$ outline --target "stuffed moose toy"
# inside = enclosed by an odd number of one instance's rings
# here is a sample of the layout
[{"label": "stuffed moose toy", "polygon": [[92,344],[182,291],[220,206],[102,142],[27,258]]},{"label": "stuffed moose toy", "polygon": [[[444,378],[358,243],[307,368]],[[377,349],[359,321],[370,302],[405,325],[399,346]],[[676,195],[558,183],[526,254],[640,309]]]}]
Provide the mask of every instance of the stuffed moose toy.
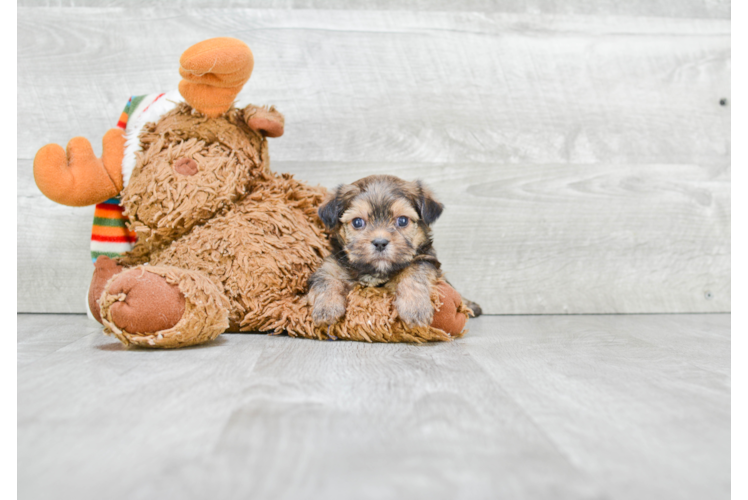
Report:
[{"label": "stuffed moose toy", "polygon": [[131,98],[117,126],[104,134],[102,158],[96,157],[88,140],[81,137],[72,138],[65,149],[53,143],[40,148],[34,160],[34,177],[41,192],[55,202],[72,206],[96,205],[92,242],[95,268],[87,299],[91,314],[125,345],[172,348],[210,341],[223,332],[254,331],[280,333],[316,339],[343,339],[376,342],[418,342],[450,340],[463,334],[468,312],[456,290],[441,281],[431,295],[436,310],[431,327],[407,327],[397,316],[392,296],[376,288],[356,287],[349,294],[345,318],[337,324],[325,327],[314,326],[306,296],[308,279],[329,252],[329,241],[316,213],[326,194],[325,188],[310,186],[287,175],[270,171],[267,137],[280,137],[284,131],[284,117],[272,107],[234,107],[234,100],[253,72],[254,56],[247,45],[233,38],[216,38],[197,43],[181,55],[179,91]]}]

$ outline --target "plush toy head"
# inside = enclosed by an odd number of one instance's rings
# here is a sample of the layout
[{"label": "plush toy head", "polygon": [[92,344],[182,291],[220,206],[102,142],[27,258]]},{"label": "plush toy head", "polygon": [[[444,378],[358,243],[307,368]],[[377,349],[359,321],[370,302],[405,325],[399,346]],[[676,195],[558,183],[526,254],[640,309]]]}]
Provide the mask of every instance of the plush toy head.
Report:
[{"label": "plush toy head", "polygon": [[264,139],[260,133],[249,128],[244,110],[233,108],[217,118],[209,118],[202,114],[193,113],[188,104],[180,104],[157,122],[147,124],[139,135],[142,150],[122,198],[132,229],[137,233],[139,242],[146,245],[149,251],[159,248],[188,233],[197,225],[203,224],[231,206],[252,191],[253,184],[262,179],[267,170],[261,156]]}]

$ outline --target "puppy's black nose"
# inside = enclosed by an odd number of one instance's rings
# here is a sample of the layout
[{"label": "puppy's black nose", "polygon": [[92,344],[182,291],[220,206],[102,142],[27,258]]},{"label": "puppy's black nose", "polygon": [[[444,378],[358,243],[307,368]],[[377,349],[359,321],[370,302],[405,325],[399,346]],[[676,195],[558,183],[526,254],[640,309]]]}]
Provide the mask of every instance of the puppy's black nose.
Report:
[{"label": "puppy's black nose", "polygon": [[384,238],[378,238],[373,240],[372,239],[372,243],[378,251],[382,251],[386,248],[389,243],[389,240]]}]

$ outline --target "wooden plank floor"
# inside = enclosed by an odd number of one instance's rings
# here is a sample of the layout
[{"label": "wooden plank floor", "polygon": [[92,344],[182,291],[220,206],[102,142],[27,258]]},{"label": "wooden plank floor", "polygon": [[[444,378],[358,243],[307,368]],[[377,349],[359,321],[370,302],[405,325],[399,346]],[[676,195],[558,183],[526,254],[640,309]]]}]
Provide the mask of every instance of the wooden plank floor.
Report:
[{"label": "wooden plank floor", "polygon": [[349,499],[386,498],[507,498],[718,499],[730,496],[730,315],[707,315],[569,316],[490,316],[471,321],[468,336],[452,343],[421,346],[323,342],[259,335],[224,335],[206,346],[174,351],[127,349],[101,333],[99,326],[80,315],[18,315],[18,498],[134,499],[157,498]]}]

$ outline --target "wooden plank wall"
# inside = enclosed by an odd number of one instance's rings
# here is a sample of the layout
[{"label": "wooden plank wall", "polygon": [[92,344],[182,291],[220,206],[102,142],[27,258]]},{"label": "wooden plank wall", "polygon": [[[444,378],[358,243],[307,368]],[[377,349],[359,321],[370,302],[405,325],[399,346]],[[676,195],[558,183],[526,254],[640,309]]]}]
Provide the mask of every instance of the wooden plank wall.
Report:
[{"label": "wooden plank wall", "polygon": [[255,70],[238,103],[274,104],[286,115],[286,135],[271,142],[272,168],[329,187],[375,173],[391,173],[406,178],[419,178],[431,185],[448,208],[435,227],[437,251],[453,284],[490,313],[528,314],[555,313],[710,312],[730,310],[730,9],[728,1],[589,2],[580,0],[394,2],[268,1],[226,3],[214,9],[208,1],[188,2],[177,8],[165,2],[20,2],[18,12],[18,312],[82,312],[92,268],[87,249],[93,209],[60,207],[41,196],[32,180],[32,159],[37,149],[49,141],[64,144],[76,134],[90,138],[99,153],[101,134],[113,125],[129,96],[167,90],[178,85],[178,55],[191,44],[212,36],[233,36],[245,40],[255,53]]},{"label": "wooden plank wall", "polygon": [[730,132],[730,254],[731,259],[730,280],[731,310],[736,311],[748,311],[748,10],[747,5],[733,13],[730,23],[730,48],[729,52],[730,76],[730,107],[731,111]]}]

